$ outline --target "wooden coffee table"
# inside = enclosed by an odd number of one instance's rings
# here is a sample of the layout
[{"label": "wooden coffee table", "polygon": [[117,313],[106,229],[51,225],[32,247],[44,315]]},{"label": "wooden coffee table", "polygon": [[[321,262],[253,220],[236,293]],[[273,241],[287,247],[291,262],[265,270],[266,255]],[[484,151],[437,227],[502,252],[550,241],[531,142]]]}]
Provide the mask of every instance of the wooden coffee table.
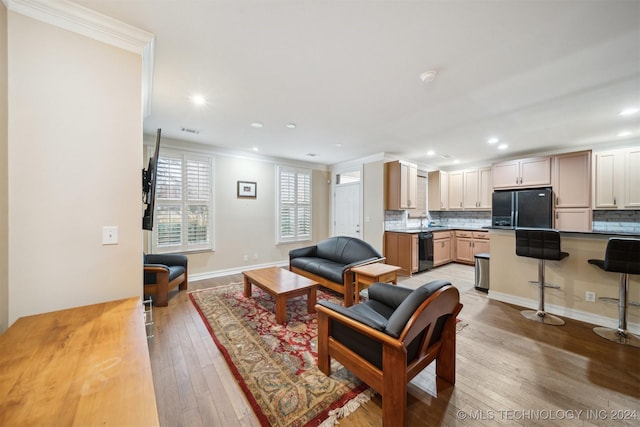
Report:
[{"label": "wooden coffee table", "polygon": [[309,313],[315,313],[316,295],[316,289],[319,284],[305,277],[279,267],[270,267],[260,269],[245,271],[243,272],[244,280],[244,294],[247,298],[252,296],[251,285],[255,285],[267,293],[275,298],[276,323],[283,324],[286,322],[286,303],[287,299],[303,295],[307,295],[307,305]]}]

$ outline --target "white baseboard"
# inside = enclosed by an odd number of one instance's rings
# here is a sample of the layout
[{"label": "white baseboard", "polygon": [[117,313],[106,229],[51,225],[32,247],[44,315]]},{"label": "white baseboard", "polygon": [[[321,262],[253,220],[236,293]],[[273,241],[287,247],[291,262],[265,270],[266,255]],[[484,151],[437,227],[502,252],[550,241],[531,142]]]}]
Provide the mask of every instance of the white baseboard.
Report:
[{"label": "white baseboard", "polygon": [[240,274],[244,271],[256,269],[276,266],[280,267],[284,267],[288,266],[288,261],[281,261],[277,262],[251,265],[236,267],[229,269],[217,270],[203,273],[191,274],[189,276],[189,281],[197,281],[214,278],[232,275],[235,274]]},{"label": "white baseboard", "polygon": [[[595,325],[613,328],[618,328],[618,318],[611,318],[582,311],[568,308],[551,304],[545,304],[545,311],[555,315],[577,320]],[[538,308],[538,301],[515,296],[499,292],[489,290],[488,297],[491,299],[535,310]],[[640,334],[640,324],[627,322],[627,327],[628,331],[635,334]]]}]

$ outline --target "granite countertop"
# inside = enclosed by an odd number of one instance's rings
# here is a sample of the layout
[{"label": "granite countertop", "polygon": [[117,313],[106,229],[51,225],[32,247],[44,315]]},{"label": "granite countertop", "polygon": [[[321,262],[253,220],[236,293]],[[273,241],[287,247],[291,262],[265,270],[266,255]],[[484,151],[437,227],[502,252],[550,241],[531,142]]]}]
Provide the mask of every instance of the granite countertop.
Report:
[{"label": "granite countertop", "polygon": [[489,227],[467,226],[433,226],[429,227],[423,227],[422,229],[413,227],[396,229],[391,229],[386,230],[384,231],[389,232],[415,234],[423,232],[453,231],[454,230],[479,231],[488,231]]},{"label": "granite countertop", "polygon": [[[638,238],[640,235],[639,233],[622,232],[612,231],[603,231],[599,230],[587,231],[569,231],[559,230],[561,234],[574,235],[591,235],[604,236],[627,237]],[[489,230],[504,230],[506,231],[515,230],[515,227],[488,227]]]}]

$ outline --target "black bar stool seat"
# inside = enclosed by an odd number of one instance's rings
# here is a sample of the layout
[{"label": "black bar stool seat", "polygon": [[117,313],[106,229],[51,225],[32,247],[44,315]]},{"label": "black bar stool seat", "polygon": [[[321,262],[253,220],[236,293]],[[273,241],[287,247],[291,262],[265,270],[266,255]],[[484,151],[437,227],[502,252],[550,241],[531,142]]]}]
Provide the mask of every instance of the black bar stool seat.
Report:
[{"label": "black bar stool seat", "polygon": [[619,320],[617,329],[602,327],[597,327],[593,329],[595,333],[602,337],[612,341],[636,347],[640,347],[640,338],[632,334],[627,331],[627,313],[628,305],[639,305],[638,303],[628,302],[628,297],[629,274],[640,274],[640,239],[624,238],[610,238],[607,244],[604,260],[596,259],[589,259],[588,263],[595,265],[605,271],[620,273],[619,286],[619,298],[599,298],[599,300],[607,302],[618,302],[619,311]]},{"label": "black bar stool seat", "polygon": [[535,283],[539,288],[539,293],[538,310],[524,310],[520,313],[526,318],[541,323],[551,325],[564,325],[565,322],[560,318],[551,314],[545,312],[544,305],[544,287],[559,288],[559,286],[552,285],[545,283],[545,260],[554,260],[559,261],[569,256],[569,254],[561,251],[561,241],[559,231],[547,229],[525,229],[521,228],[515,230],[516,236],[516,255],[526,257],[538,259],[538,281],[529,283]]}]

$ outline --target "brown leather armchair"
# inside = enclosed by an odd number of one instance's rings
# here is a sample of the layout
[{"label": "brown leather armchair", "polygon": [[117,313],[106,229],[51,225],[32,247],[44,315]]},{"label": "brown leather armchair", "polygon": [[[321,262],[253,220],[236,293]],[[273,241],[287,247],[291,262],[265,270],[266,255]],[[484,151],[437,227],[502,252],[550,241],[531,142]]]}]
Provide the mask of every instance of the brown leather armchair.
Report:
[{"label": "brown leather armchair", "polygon": [[178,286],[180,290],[186,290],[188,286],[188,261],[187,256],[176,254],[145,254],[143,259],[144,267],[144,295],[155,295],[155,305],[160,307],[168,305],[168,291]]},{"label": "brown leather armchair", "polygon": [[437,376],[451,384],[455,384],[456,328],[456,317],[461,309],[458,290],[447,281],[437,279],[414,290],[377,282],[369,288],[369,300],[364,303],[346,307],[326,301],[320,301],[316,306],[318,317],[318,368],[327,375],[331,375],[331,357],[336,360],[382,396],[383,426],[407,426],[407,383],[435,359]]}]

